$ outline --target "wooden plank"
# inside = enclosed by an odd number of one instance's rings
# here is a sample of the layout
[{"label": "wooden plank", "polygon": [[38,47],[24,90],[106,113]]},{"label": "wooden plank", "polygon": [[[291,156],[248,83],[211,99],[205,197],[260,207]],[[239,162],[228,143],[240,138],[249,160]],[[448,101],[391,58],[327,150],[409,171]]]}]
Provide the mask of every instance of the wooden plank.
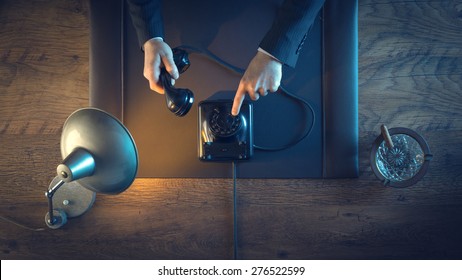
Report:
[{"label": "wooden plank", "polygon": [[462,1],[359,1],[359,84],[360,128],[364,131],[377,130],[381,123],[386,123],[388,127],[403,126],[423,131],[435,131],[458,130],[462,128],[461,98],[462,72],[462,43],[460,14],[462,9]]},{"label": "wooden plank", "polygon": [[376,206],[372,205],[362,206],[343,205],[327,207],[321,207],[310,205],[285,206],[279,205],[271,207],[248,206],[241,210],[239,237],[240,237],[239,257],[245,259],[390,259],[447,259],[460,258],[462,247],[460,236],[461,232],[462,210],[461,206]]},{"label": "wooden plank", "polygon": [[25,133],[33,134],[56,133],[68,115],[77,108],[88,106],[88,38],[89,34],[88,11],[88,3],[84,1],[66,1],[48,2],[33,0],[35,1],[2,1],[0,14],[0,133],[20,134]]},{"label": "wooden plank", "polygon": [[[0,220],[2,226],[1,235],[2,258],[15,259],[30,258],[65,259],[232,259],[232,227],[230,214],[231,202],[231,193],[229,188],[223,188],[211,182],[202,184],[198,181],[191,183],[185,182],[181,184],[169,182],[155,186],[154,182],[141,180],[120,196],[110,196],[98,195],[94,207],[84,216],[69,220],[68,224],[58,230],[30,231]],[[40,204],[36,198],[32,198],[36,203],[25,203],[20,197],[14,207],[5,208],[6,204],[2,203],[1,210],[4,216],[35,228],[41,228],[46,210],[46,203],[43,196]]]}]

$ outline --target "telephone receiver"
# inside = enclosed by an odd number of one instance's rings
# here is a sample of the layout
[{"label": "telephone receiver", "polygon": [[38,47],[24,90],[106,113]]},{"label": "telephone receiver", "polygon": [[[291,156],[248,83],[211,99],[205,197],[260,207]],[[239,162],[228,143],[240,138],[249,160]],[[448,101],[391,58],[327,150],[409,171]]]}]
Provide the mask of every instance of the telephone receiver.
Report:
[{"label": "telephone receiver", "polygon": [[[194,95],[192,91],[188,89],[184,88],[175,88],[171,82],[172,78],[165,68],[161,69],[160,79],[162,84],[164,88],[164,94],[166,101],[167,108],[173,113],[177,116],[181,117],[186,115],[189,111],[194,101]],[[187,52],[183,50],[175,48],[173,50],[174,62],[177,67],[180,74],[184,73],[188,69],[190,65]]]}]

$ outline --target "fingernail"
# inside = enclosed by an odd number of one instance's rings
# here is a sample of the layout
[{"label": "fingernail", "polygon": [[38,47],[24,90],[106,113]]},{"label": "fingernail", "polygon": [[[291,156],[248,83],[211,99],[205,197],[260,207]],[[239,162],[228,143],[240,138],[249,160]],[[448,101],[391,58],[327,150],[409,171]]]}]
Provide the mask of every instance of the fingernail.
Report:
[{"label": "fingernail", "polygon": [[174,79],[178,79],[179,77],[179,72],[178,71],[174,71],[172,74],[172,76]]}]

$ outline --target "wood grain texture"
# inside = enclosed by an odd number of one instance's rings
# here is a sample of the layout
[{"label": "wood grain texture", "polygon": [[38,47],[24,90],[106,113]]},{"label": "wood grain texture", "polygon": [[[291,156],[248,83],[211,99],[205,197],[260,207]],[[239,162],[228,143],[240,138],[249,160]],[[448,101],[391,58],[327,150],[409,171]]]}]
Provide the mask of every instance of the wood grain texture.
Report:
[{"label": "wood grain texture", "polygon": [[[359,89],[360,175],[358,179],[301,180],[237,179],[238,258],[246,259],[462,259],[462,112],[462,47],[462,1],[359,0]],[[84,1],[27,1],[8,0],[0,2],[0,172],[0,259],[229,259],[233,257],[233,180],[226,179],[137,179],[129,190],[117,196],[98,195],[95,205],[85,216],[73,219],[61,230],[46,230],[43,221],[47,206],[43,193],[53,177],[56,164],[60,161],[59,143],[62,123],[71,112],[88,104],[88,3]],[[404,126],[416,130],[426,138],[434,155],[429,171],[422,181],[410,188],[398,189],[383,187],[373,174],[369,166],[370,146],[379,133],[381,123],[390,127]],[[10,221],[29,226],[28,230]]]},{"label": "wood grain texture", "polygon": [[3,1],[0,5],[0,28],[1,32],[0,53],[0,133],[13,134],[37,134],[58,133],[63,122],[72,111],[88,104],[88,38],[89,34],[88,21],[88,3],[81,1]]},{"label": "wood grain texture", "polygon": [[386,123],[388,127],[405,126],[422,132],[433,131],[460,130],[462,126],[461,98],[462,56],[462,38],[461,34],[462,14],[462,1],[360,1],[359,17],[359,51],[360,117],[361,129],[368,131],[372,128],[374,132],[381,123]]}]

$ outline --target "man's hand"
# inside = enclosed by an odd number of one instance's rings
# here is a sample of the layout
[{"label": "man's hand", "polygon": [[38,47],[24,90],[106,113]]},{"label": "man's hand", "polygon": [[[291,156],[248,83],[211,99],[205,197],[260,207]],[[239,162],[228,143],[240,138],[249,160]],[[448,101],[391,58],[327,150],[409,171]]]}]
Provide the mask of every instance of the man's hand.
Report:
[{"label": "man's hand", "polygon": [[234,100],[231,113],[235,116],[239,114],[240,108],[245,97],[247,92],[252,100],[258,100],[260,96],[266,96],[268,92],[276,92],[280,85],[282,77],[282,63],[268,55],[262,52],[258,51],[255,57],[251,61],[240,81]]},{"label": "man's hand", "polygon": [[[145,55],[144,68],[144,77],[149,81],[150,89],[158,93],[162,94],[164,93],[164,89],[160,81],[161,68],[165,67],[170,76],[174,79],[178,79],[179,73],[173,59],[173,54],[171,48],[160,38],[154,38],[147,41],[143,46],[144,51]],[[172,83],[172,85],[174,81],[173,79]]]}]

